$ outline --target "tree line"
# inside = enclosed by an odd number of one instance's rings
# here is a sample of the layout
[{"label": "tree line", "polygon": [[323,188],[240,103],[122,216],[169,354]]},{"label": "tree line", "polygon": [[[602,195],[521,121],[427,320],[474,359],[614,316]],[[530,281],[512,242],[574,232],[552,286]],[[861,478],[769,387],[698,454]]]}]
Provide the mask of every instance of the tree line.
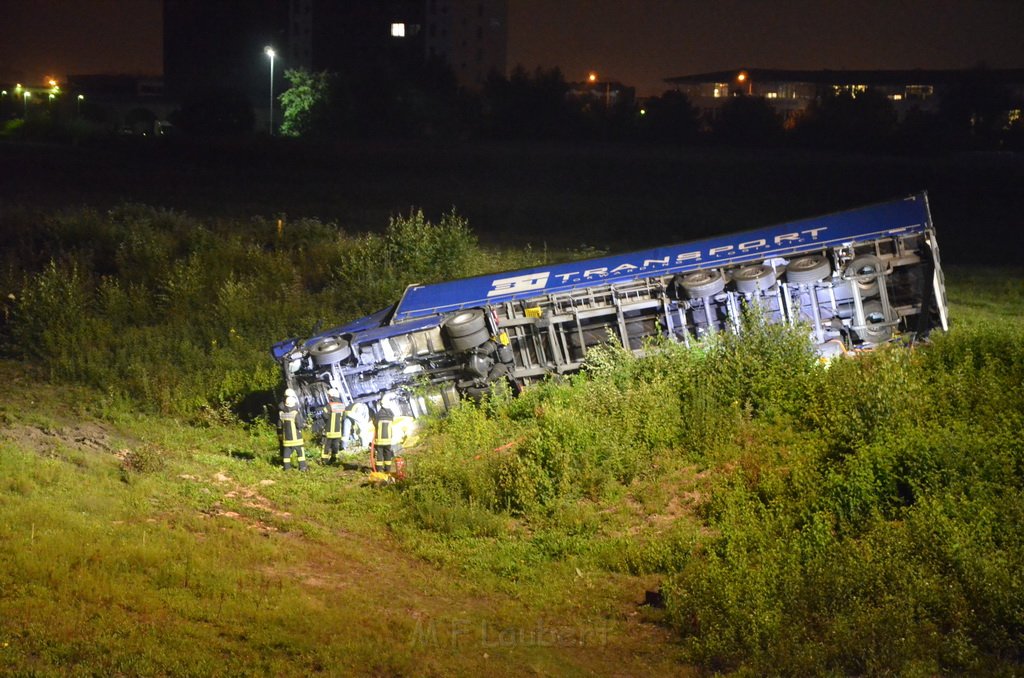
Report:
[{"label": "tree line", "polygon": [[[628,89],[617,89],[614,96],[598,96],[567,81],[559,68],[527,70],[519,65],[507,75],[492,73],[477,91],[460,87],[449,65],[434,58],[409,71],[375,72],[357,76],[331,71],[288,70],[284,73],[289,86],[278,98],[281,135],[315,141],[386,138],[414,138],[576,142],[599,141],[667,144],[677,146],[793,147],[814,149],[920,153],[941,150],[1024,150],[1024,102],[983,66],[964,71],[960,79],[935,94],[938,105],[912,108],[901,116],[885,93],[877,90],[829,93],[812,102],[808,108],[785,116],[765,98],[737,93],[712,110],[699,110],[684,92],[669,89],[659,96],[637,100]],[[189,93],[169,118],[179,134],[197,137],[249,135],[257,129],[252,99],[240,90],[228,87]],[[41,114],[31,121],[11,121],[6,136],[58,137],[76,132]],[[82,110],[82,122],[91,118],[91,110]]]},{"label": "tree line", "polygon": [[[1024,104],[982,67],[965,72],[960,80],[938,94],[939,104],[928,109],[915,107],[901,117],[887,95],[877,90],[832,93],[815,100],[807,109],[785,118],[763,97],[738,95],[728,98],[714,111],[700,111],[685,93],[670,89],[659,96],[639,101],[623,90],[614,98],[580,96],[557,68],[528,71],[520,66],[506,76],[493,72],[477,93],[459,88],[450,70],[440,63],[425,67],[418,79],[367,83],[360,89],[339,73],[292,70],[285,73],[291,87],[280,96],[283,118],[282,135],[323,140],[374,137],[453,137],[497,140],[624,141],[693,145],[710,144],[765,147],[791,146],[823,149],[921,152],[933,149],[1024,150],[1024,121],[1018,111]],[[1009,112],[1018,110],[1016,120]]]}]

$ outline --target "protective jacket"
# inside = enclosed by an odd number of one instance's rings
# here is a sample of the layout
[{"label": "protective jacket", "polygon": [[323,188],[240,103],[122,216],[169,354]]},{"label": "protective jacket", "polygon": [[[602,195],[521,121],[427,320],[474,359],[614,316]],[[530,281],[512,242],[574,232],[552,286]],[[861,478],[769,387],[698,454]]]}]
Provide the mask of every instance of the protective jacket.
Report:
[{"label": "protective jacket", "polygon": [[331,398],[328,403],[327,410],[327,425],[325,433],[325,437],[329,439],[338,439],[342,438],[343,432],[343,421],[345,413],[345,408],[342,402]]},{"label": "protective jacket", "polygon": [[375,446],[392,446],[394,433],[393,428],[393,418],[390,411],[385,408],[378,412],[375,441]]},{"label": "protective jacket", "polygon": [[282,440],[282,444],[285,448],[302,446],[303,442],[302,431],[305,424],[304,418],[301,412],[296,408],[290,408],[284,405],[280,412],[280,421]]}]

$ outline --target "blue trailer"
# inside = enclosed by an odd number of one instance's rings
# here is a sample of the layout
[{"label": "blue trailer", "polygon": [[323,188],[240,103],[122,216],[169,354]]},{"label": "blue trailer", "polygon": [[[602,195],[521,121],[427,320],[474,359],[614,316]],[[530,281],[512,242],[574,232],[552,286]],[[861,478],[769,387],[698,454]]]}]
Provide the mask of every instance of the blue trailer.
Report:
[{"label": "blue trailer", "polygon": [[337,388],[346,402],[363,402],[372,410],[386,405],[395,414],[417,418],[433,407],[447,408],[463,397],[479,397],[494,381],[507,380],[515,389],[550,375],[579,371],[591,346],[614,340],[639,354],[646,338],[660,335],[688,344],[716,332],[742,332],[742,307],[755,303],[771,323],[806,324],[821,354],[873,348],[891,341],[917,341],[936,328],[947,329],[948,315],[939,251],[925,192],[883,203],[735,234],[623,254],[425,285],[410,285],[394,306],[304,339],[291,338],[273,345],[272,354],[281,365],[285,384],[297,392],[304,407],[315,416],[322,409],[328,388]]}]

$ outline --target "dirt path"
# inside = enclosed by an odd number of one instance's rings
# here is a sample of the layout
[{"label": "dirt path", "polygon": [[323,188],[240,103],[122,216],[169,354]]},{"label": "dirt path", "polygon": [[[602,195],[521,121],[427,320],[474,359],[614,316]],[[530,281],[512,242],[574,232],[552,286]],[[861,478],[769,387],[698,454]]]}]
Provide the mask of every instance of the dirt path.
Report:
[{"label": "dirt path", "polygon": [[[426,675],[450,675],[453,665],[461,672],[485,672],[501,675],[609,675],[618,676],[691,675],[679,658],[678,641],[667,628],[652,620],[658,614],[643,606],[645,588],[657,587],[657,579],[575,571],[564,584],[568,594],[545,606],[525,595],[484,589],[481,584],[411,555],[392,535],[371,536],[360,531],[333,528],[330,541],[314,542],[293,531],[280,533],[273,524],[239,512],[217,508],[210,514],[218,518],[242,521],[252,529],[273,534],[273,538],[293,540],[304,555],[302,562],[289,570],[286,576],[301,582],[303,590],[326,606],[342,606],[361,610],[363,631],[372,637],[377,631],[389,644],[389,652],[407,656]],[[282,520],[301,519],[269,499],[259,491],[276,481],[265,479],[252,486],[242,485],[223,470],[206,479],[190,477],[184,480],[212,483],[226,499],[232,499]],[[284,576],[280,571],[266,571],[267,578]],[[394,667],[380,667],[385,673]]]}]

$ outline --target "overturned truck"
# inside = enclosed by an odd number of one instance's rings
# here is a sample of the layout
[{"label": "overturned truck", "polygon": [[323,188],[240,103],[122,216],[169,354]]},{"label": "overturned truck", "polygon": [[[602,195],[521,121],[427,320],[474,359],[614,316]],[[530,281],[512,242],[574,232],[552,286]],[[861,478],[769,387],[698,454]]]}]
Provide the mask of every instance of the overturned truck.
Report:
[{"label": "overturned truck", "polygon": [[308,337],[287,339],[272,346],[272,354],[281,366],[286,386],[295,389],[305,410],[315,417],[322,411],[330,387],[338,388],[347,403],[359,402],[415,418],[436,407],[447,408],[464,396],[478,397],[495,381],[508,380],[515,389],[548,375],[569,373],[580,369],[590,347],[613,339],[639,353],[646,338],[661,335],[686,344],[718,331],[741,331],[741,308],[756,303],[770,323],[805,323],[822,355],[875,347],[888,341],[916,341],[937,327],[947,329],[947,309],[942,271],[926,193],[922,193],[857,209],[745,232],[637,252],[426,285],[410,285],[397,303],[374,314]]}]

